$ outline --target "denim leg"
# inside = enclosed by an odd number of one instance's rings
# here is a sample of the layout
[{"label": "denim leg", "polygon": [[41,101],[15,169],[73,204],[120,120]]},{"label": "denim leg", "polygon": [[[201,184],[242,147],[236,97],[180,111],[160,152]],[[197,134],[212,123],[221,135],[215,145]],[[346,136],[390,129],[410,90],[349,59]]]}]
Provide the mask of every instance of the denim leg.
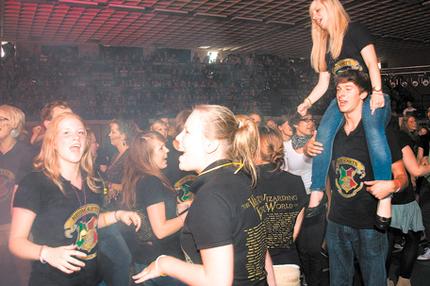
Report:
[{"label": "denim leg", "polygon": [[107,284],[114,286],[119,286],[128,285],[129,281],[129,269],[131,264],[132,258],[130,251],[119,229],[118,223],[101,229],[99,231],[100,238],[99,243],[99,252],[102,254],[101,263],[103,267],[103,280],[106,280],[107,275],[110,278]]},{"label": "denim leg", "polygon": [[[330,278],[330,285],[337,286],[348,286],[352,285],[354,272],[354,258],[353,241],[357,239],[355,231],[350,227],[334,223],[328,220],[327,224],[326,235],[326,239],[329,256]],[[384,285],[382,284],[374,284],[377,285]]]},{"label": "denim leg", "polygon": [[322,153],[317,156],[313,158],[312,169],[312,183],[310,187],[311,191],[325,191],[326,179],[330,165],[332,154],[333,145],[334,139],[338,131],[341,127],[344,121],[343,114],[339,110],[337,103],[336,98],[331,101],[321,120],[320,124],[318,128],[317,136],[316,140],[323,144],[324,149]]},{"label": "denim leg", "polygon": [[384,108],[377,108],[372,116],[370,106],[370,100],[369,98],[365,100],[362,114],[363,125],[365,132],[373,173],[375,180],[391,180],[391,165],[392,163],[391,152],[386,138],[385,129],[390,120],[391,114],[391,109],[389,96],[384,94],[385,103]]},{"label": "denim leg", "polygon": [[372,286],[373,285],[386,285],[387,274],[385,264],[388,252],[388,239],[386,233],[378,231],[374,229],[357,229],[359,241],[354,246],[360,266],[364,285]]}]

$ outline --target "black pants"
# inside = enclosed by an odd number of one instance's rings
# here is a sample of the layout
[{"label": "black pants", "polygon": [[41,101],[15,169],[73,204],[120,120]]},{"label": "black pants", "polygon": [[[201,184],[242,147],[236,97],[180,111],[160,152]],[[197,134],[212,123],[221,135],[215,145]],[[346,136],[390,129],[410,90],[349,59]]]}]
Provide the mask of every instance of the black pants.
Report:
[{"label": "black pants", "polygon": [[425,233],[428,244],[429,247],[430,245],[430,184],[425,180],[422,185],[421,189],[420,190],[420,199],[419,201],[422,213],[423,222],[425,229]]},{"label": "black pants", "polygon": [[420,236],[420,232],[416,232],[410,231],[406,234],[402,233],[399,229],[390,228],[388,231],[389,248],[387,260],[386,264],[387,274],[391,263],[392,252],[395,238],[395,236],[403,236],[405,239],[405,244],[403,249],[400,254],[400,267],[397,274],[402,277],[408,279],[411,277],[413,269],[416,259],[418,255],[418,247]]},{"label": "black pants", "polygon": [[309,286],[318,286],[323,285],[323,266],[324,258],[321,253],[321,246],[324,239],[326,223],[326,217],[325,212],[317,217],[305,218],[302,225],[300,233],[297,239],[297,248],[299,255],[302,270],[304,273],[306,281]]}]

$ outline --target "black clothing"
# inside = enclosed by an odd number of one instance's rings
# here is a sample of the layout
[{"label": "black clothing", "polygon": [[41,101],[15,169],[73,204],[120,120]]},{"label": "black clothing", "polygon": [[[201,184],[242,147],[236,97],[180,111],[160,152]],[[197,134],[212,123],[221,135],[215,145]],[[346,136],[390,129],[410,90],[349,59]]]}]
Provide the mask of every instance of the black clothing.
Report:
[{"label": "black clothing", "polygon": [[112,162],[106,171],[105,175],[108,182],[117,184],[121,184],[123,175],[124,167],[125,162],[128,156],[128,150],[126,150],[117,160]]},{"label": "black clothing", "polygon": [[[410,175],[407,171],[408,180],[409,182],[407,188],[404,189],[400,192],[393,194],[392,203],[394,205],[406,204],[411,202],[415,200],[415,196],[411,180]],[[404,131],[400,131],[399,133],[398,131],[398,141],[401,149],[405,148],[406,146],[410,147],[413,152],[414,150],[414,143],[411,137]]]},{"label": "black clothing", "polygon": [[351,68],[357,70],[364,71],[362,72],[368,73],[368,69],[360,53],[362,49],[368,45],[373,43],[370,33],[364,26],[358,23],[353,22],[349,24],[343,40],[342,49],[340,54],[338,58],[334,59],[332,58],[330,53],[327,54],[326,60],[328,67],[328,71],[334,75]]},{"label": "black clothing", "polygon": [[148,218],[147,209],[149,206],[163,202],[165,206],[165,210],[166,220],[172,219],[176,217],[176,196],[175,192],[164,185],[159,178],[152,176],[148,176],[140,179],[136,185],[136,211],[138,211],[142,219],[142,229],[137,233],[136,244],[132,253],[134,259],[137,263],[149,265],[153,261],[160,255],[168,255],[183,259],[183,256],[180,248],[179,231],[163,239],[158,239],[153,232]]},{"label": "black clothing", "polygon": [[97,228],[100,205],[102,201],[101,195],[91,191],[84,181],[83,189],[79,190],[64,179],[62,179],[65,194],[42,172],[31,172],[20,183],[14,199],[14,207],[27,209],[37,214],[31,229],[34,243],[54,247],[65,246],[73,244],[78,246],[78,250],[84,252],[88,255],[84,261],[86,265],[79,271],[72,274],[66,274],[48,264],[43,264],[38,261],[33,262],[30,285],[39,285],[40,280],[52,285],[83,285],[83,281],[87,281],[91,285],[96,285],[98,280],[96,270],[96,261],[98,238]]},{"label": "black clothing", "polygon": [[202,264],[200,250],[222,246],[233,245],[234,249],[234,278],[233,285],[266,285],[265,256],[267,250],[265,229],[262,220],[263,211],[259,205],[250,188],[251,184],[250,178],[242,171],[235,174],[237,168],[230,166],[225,166],[217,169],[212,169],[230,162],[224,159],[211,164],[203,171],[214,170],[199,176],[192,186],[196,194],[186,219],[181,238],[181,245],[188,262]]},{"label": "black clothing", "polygon": [[304,185],[300,176],[296,176],[282,170],[272,171],[276,168],[274,164],[259,165],[259,174],[257,186],[255,192],[258,200],[265,210],[263,217],[263,221],[265,225],[267,234],[267,246],[274,265],[285,264],[295,264],[299,265],[298,254],[293,239],[293,232],[295,223],[297,216],[307,202],[307,197]]},{"label": "black clothing", "polygon": [[32,168],[32,161],[35,154],[31,145],[18,141],[11,150],[10,150],[5,154],[0,153],[0,225],[9,224],[11,220],[10,208],[14,186],[27,174],[31,172]]},{"label": "black clothing", "polygon": [[423,156],[429,156],[429,147],[430,135],[428,134],[424,135],[419,136],[420,140],[420,144],[419,144],[423,149]]},{"label": "black clothing", "polygon": [[[0,274],[1,280],[0,285],[19,285],[21,280],[29,277],[24,277],[17,268],[17,258],[10,253],[7,243],[10,234],[11,212],[10,208],[14,187],[21,180],[23,176],[31,172],[32,166],[32,161],[35,152],[32,146],[19,140],[8,152],[4,154],[0,152],[0,238],[2,241],[0,244]],[[30,261],[20,261],[19,264],[26,264]]]},{"label": "black clothing", "polygon": [[[108,188],[109,195],[105,194],[103,205],[103,209],[108,211],[112,211],[120,209],[121,205],[122,197],[122,192],[118,192],[114,190],[109,189],[109,184],[121,184],[123,176],[124,169],[124,165],[127,159],[129,153],[127,149],[116,161],[112,161],[105,173],[104,178]],[[116,156],[112,157],[116,159]],[[113,191],[115,195],[112,194]]]},{"label": "black clothing", "polygon": [[[367,191],[363,181],[373,180],[373,173],[371,164],[363,126],[361,120],[356,128],[348,136],[342,126],[335,138],[333,150],[333,154],[335,178],[331,179],[332,195],[332,202],[328,218],[333,222],[355,228],[373,228],[376,217],[377,204],[378,200]],[[402,158],[399,150],[393,149],[396,144],[391,136],[387,136],[388,143],[390,147],[392,160],[394,163]]]}]

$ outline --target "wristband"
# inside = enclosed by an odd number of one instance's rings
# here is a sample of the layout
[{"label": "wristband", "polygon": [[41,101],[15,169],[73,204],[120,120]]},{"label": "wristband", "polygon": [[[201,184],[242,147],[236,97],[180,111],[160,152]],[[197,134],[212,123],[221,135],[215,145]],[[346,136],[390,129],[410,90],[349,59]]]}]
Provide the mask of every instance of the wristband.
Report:
[{"label": "wristband", "polygon": [[372,91],[377,92],[382,92],[382,88],[376,89],[378,88],[372,87]]},{"label": "wristband", "polygon": [[398,193],[401,189],[401,183],[397,180],[395,178],[394,182],[396,189],[394,192],[394,193]]},{"label": "wristband", "polygon": [[305,101],[307,101],[311,107],[313,105],[312,101],[307,97],[306,99],[305,97]]},{"label": "wristband", "polygon": [[156,272],[159,272],[160,274],[160,276],[166,276],[166,275],[162,273],[159,269],[160,269],[158,263],[159,263],[159,259],[162,257],[164,257],[167,255],[160,255],[160,257],[159,255],[155,261],[155,264]]},{"label": "wristband", "polygon": [[40,249],[39,256],[39,260],[42,264],[46,264],[47,262],[43,257],[44,250],[46,246],[44,245],[42,245]]}]

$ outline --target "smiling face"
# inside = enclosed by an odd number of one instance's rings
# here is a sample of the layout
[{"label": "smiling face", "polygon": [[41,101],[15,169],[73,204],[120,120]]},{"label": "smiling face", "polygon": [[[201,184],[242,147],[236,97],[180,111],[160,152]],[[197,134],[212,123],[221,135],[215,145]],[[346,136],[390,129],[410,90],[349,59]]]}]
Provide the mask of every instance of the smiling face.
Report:
[{"label": "smiling face", "polygon": [[55,148],[60,166],[64,166],[64,164],[79,164],[82,157],[85,151],[86,146],[87,134],[86,130],[82,122],[78,119],[74,117],[67,117],[59,122],[55,139]]},{"label": "smiling face", "polygon": [[167,155],[169,151],[169,150],[165,145],[165,143],[161,141],[156,139],[152,139],[151,141],[152,145],[152,159],[158,169],[165,169],[167,166]]},{"label": "smiling face", "polygon": [[363,101],[367,95],[367,92],[361,90],[354,82],[348,81],[346,82],[342,82],[337,84],[336,89],[336,96],[339,109],[342,113],[349,114],[354,112],[358,110],[361,112],[362,105]]},{"label": "smiling face", "polygon": [[324,30],[328,30],[330,17],[329,18],[329,14],[325,5],[323,5],[322,1],[317,0],[312,2],[310,9],[311,13],[311,18],[314,23],[322,29]]},{"label": "smiling face", "polygon": [[179,158],[179,169],[186,171],[193,171],[200,172],[206,167],[204,161],[205,163],[206,152],[204,147],[208,140],[208,139],[204,137],[204,127],[202,123],[202,119],[200,113],[197,111],[193,111],[186,121],[183,131],[175,138],[179,143],[179,148],[183,153]]},{"label": "smiling face", "polygon": [[299,120],[297,124],[294,125],[294,126],[296,130],[296,135],[301,136],[307,136],[312,135],[314,130],[315,126],[313,119],[311,115],[306,115]]}]

